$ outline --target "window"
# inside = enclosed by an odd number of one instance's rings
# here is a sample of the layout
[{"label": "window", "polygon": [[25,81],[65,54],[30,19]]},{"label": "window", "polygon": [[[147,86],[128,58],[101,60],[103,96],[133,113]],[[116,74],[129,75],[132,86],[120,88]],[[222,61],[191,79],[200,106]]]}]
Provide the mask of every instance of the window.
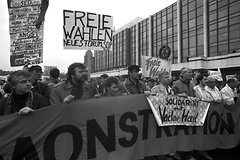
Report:
[{"label": "window", "polygon": [[227,16],[228,12],[228,11],[227,7],[225,7],[221,9],[218,11],[218,18],[221,18]]},{"label": "window", "polygon": [[222,21],[218,23],[218,27],[220,28],[224,27],[228,25],[228,20],[223,20],[225,21]]},{"label": "window", "polygon": [[192,28],[196,26],[196,21],[197,20],[193,19],[189,21],[189,28]]},{"label": "window", "polygon": [[240,12],[240,2],[236,2],[238,3],[231,4],[229,10],[229,14],[233,14],[237,12]]},{"label": "window", "polygon": [[195,18],[196,14],[195,15],[195,10],[190,12],[189,13],[189,19]]},{"label": "window", "polygon": [[201,34],[197,36],[198,40],[198,46],[204,45],[203,44],[203,34]]},{"label": "window", "polygon": [[194,36],[195,37],[190,37],[189,40],[189,47],[191,48],[196,46],[196,37]]}]

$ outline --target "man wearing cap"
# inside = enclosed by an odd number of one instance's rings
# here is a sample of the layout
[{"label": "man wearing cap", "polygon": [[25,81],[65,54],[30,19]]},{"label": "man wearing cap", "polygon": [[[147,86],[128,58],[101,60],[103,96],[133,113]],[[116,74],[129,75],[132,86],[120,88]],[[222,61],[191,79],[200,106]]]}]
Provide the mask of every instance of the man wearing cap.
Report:
[{"label": "man wearing cap", "polygon": [[231,78],[227,80],[227,83],[224,88],[222,88],[220,92],[221,92],[223,101],[228,105],[232,105],[236,103],[238,95],[237,93],[238,79],[234,77],[235,78]]},{"label": "man wearing cap", "polygon": [[147,89],[146,85],[141,81],[140,80],[140,74],[139,76],[140,67],[136,65],[132,65],[128,67],[128,77],[129,75],[128,79],[125,80],[121,85],[121,90],[123,93],[132,94],[144,94]]},{"label": "man wearing cap", "polygon": [[78,62],[71,64],[68,68],[67,76],[68,76],[66,81],[62,83],[58,83],[58,84],[54,86],[51,92],[50,98],[50,102],[52,105],[59,104],[64,102],[69,103],[75,100],[80,100],[93,98],[94,97],[94,93],[91,87],[87,82],[88,77],[87,73],[87,69],[85,65],[82,63],[76,63]]},{"label": "man wearing cap", "polygon": [[44,96],[45,98],[49,100],[50,96],[50,91],[49,87],[45,84],[41,82],[42,74],[43,74],[41,66],[37,65],[34,65],[30,67],[29,70],[32,76],[31,75],[32,91],[34,92]]}]

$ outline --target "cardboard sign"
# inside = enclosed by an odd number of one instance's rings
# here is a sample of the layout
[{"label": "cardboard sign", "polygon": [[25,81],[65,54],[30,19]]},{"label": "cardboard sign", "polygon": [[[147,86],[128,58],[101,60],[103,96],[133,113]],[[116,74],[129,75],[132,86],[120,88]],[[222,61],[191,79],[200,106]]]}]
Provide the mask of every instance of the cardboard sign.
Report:
[{"label": "cardboard sign", "polygon": [[149,98],[150,102],[150,106],[152,110],[156,120],[159,126],[179,125],[196,126],[202,126],[204,123],[208,110],[210,104],[209,103],[200,101],[196,98],[192,97],[186,98],[170,95],[160,94],[155,95],[157,96],[150,96]]},{"label": "cardboard sign", "polygon": [[170,74],[171,76],[171,63],[168,61],[163,59],[152,57],[146,56],[142,56],[141,60],[142,68],[142,75],[145,77],[149,77],[153,78],[158,77],[159,72],[162,71],[168,71]]},{"label": "cardboard sign", "polygon": [[220,69],[217,71],[208,70],[209,76],[219,81],[223,81],[222,75]]},{"label": "cardboard sign", "polygon": [[9,16],[10,38],[10,60],[11,66],[24,66],[25,63],[36,64],[41,63],[43,60],[43,24],[38,30],[35,25],[41,11],[40,9],[41,5],[41,0],[29,0],[25,1],[19,0],[11,0],[9,3]]},{"label": "cardboard sign", "polygon": [[88,50],[86,49],[99,50],[105,50],[110,48],[112,44],[113,36],[113,17],[109,15],[103,15],[94,13],[78,11],[64,10],[63,11],[63,41],[64,49],[81,49]]}]

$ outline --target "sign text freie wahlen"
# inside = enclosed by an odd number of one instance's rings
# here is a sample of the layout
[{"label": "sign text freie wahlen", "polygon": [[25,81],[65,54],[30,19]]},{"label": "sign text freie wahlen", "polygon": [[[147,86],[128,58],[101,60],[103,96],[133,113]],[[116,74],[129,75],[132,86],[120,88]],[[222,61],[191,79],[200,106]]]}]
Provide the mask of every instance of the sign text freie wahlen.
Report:
[{"label": "sign text freie wahlen", "polygon": [[85,49],[102,50],[108,48],[111,46],[113,37],[113,17],[109,15],[99,14],[87,12],[77,11],[67,10],[63,10],[63,43],[64,49],[82,49],[87,50]]}]

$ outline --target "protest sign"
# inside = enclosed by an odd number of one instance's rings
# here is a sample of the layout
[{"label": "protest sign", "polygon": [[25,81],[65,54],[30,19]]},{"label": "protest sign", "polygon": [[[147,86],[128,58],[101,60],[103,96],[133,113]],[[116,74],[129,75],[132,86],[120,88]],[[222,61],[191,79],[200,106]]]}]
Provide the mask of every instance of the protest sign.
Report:
[{"label": "protest sign", "polygon": [[238,101],[234,111],[230,111],[221,104],[211,104],[204,124],[203,126],[170,126],[158,127],[145,95],[127,95],[129,96],[107,97],[103,97],[99,99],[81,100],[68,104],[64,103],[35,111],[27,116],[20,116],[16,113],[3,116],[0,117],[0,159],[7,160],[20,160],[25,159],[48,160],[60,159],[63,160],[71,159],[82,160],[88,159],[95,160],[133,160],[142,159],[146,156],[160,155],[173,153],[177,151],[208,150],[218,148],[224,148],[224,149],[236,147],[240,144],[240,119],[239,117],[240,109]]},{"label": "protest sign", "polygon": [[223,81],[222,75],[220,69],[217,70],[219,71],[216,71],[208,70],[209,76],[219,81]]},{"label": "protest sign", "polygon": [[110,48],[112,44],[113,36],[113,17],[109,15],[99,14],[79,11],[63,10],[63,22],[64,20],[63,29],[63,41],[64,49],[82,49],[87,50],[85,49],[100,50],[106,50]]},{"label": "protest sign", "polygon": [[208,110],[210,104],[206,102],[200,101],[196,98],[192,97],[187,98],[175,96],[173,95],[158,94],[155,96],[149,96],[150,104],[150,106],[152,110],[156,120],[159,126],[179,125],[198,126],[202,126],[204,123]]},{"label": "protest sign", "polygon": [[171,75],[171,63],[169,61],[162,59],[154,57],[146,56],[142,56],[141,60],[142,68],[142,75],[145,77],[149,77],[153,78],[158,77],[159,72],[162,71],[168,71]]},{"label": "protest sign", "polygon": [[[39,16],[41,12],[41,8],[42,0],[30,0],[25,1],[21,0],[8,0],[9,13],[10,41],[10,60],[11,66],[23,66],[27,63],[36,64],[43,62],[43,29],[42,20],[39,20]],[[42,14],[41,19],[45,18]],[[38,25],[39,29],[36,28],[36,25]],[[47,8],[45,7],[45,13]],[[48,0],[47,5],[48,7]]]}]

